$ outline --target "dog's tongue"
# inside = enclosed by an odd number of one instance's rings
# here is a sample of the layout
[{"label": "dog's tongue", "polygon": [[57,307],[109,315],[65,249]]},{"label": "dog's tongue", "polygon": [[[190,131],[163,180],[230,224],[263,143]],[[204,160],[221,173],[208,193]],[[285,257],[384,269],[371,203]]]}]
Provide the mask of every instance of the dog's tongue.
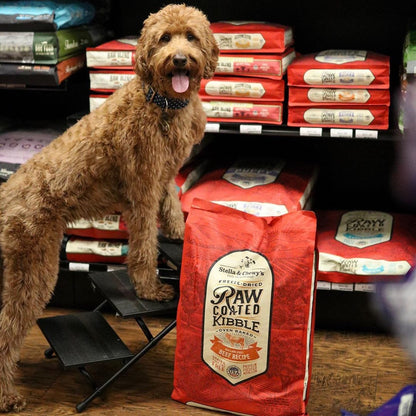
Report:
[{"label": "dog's tongue", "polygon": [[172,87],[174,91],[178,93],[182,93],[186,92],[189,86],[189,79],[185,72],[183,71],[175,71],[173,72],[172,81]]}]

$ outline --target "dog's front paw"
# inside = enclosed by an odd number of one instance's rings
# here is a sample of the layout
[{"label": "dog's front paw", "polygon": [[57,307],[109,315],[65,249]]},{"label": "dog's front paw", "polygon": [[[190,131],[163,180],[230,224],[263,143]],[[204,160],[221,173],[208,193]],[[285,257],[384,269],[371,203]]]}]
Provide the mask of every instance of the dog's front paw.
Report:
[{"label": "dog's front paw", "polygon": [[138,297],[147,300],[153,301],[166,302],[172,300],[175,296],[175,290],[172,285],[159,283],[158,284],[150,287],[146,287],[139,285],[135,287]]},{"label": "dog's front paw", "polygon": [[185,227],[185,223],[181,222],[183,223],[174,224],[176,225],[174,226],[169,227],[169,229],[163,229],[162,231],[164,236],[169,239],[174,240],[182,240],[183,242],[184,237]]},{"label": "dog's front paw", "polygon": [[24,398],[24,397],[17,393],[12,393],[14,394],[6,394],[0,397],[0,412],[2,413],[13,412],[19,412],[23,410],[26,406],[26,402]]}]

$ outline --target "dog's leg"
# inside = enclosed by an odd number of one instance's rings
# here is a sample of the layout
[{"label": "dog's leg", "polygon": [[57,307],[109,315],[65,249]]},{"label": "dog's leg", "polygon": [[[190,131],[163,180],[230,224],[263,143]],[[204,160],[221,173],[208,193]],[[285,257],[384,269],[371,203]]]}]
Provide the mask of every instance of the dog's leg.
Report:
[{"label": "dog's leg", "polygon": [[174,181],[170,181],[167,185],[160,205],[159,218],[161,229],[165,236],[172,239],[179,239],[183,240],[185,227],[183,214]]},{"label": "dog's leg", "polygon": [[175,294],[174,288],[168,284],[162,284],[157,274],[157,210],[152,209],[146,210],[139,210],[138,213],[129,211],[123,213],[123,216],[126,220],[129,232],[129,244],[128,263],[129,275],[135,288],[137,295],[141,298],[157,301],[167,301],[172,299]]},{"label": "dog's leg", "polygon": [[56,283],[59,264],[59,257],[60,237],[46,232],[39,236],[39,240],[27,239],[21,233],[17,235],[9,234],[7,242],[2,248],[4,260],[3,285],[2,299],[3,303],[0,313],[0,412],[19,411],[25,407],[25,400],[16,390],[14,383],[14,375],[22,343],[29,329],[34,325],[37,318],[41,316],[43,310],[50,298]]}]

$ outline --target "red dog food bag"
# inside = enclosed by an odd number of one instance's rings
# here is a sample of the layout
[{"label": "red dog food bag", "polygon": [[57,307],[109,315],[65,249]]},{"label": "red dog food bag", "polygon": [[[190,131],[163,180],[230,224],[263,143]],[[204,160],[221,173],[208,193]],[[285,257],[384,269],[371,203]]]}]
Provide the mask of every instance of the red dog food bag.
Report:
[{"label": "red dog food bag", "polygon": [[177,344],[175,358],[173,399],[187,404],[239,414],[265,416],[305,416],[310,380],[314,321],[315,285],[314,257],[316,230],[316,219],[313,212],[301,211],[268,219],[256,217],[240,211],[201,200],[195,200],[186,224],[180,283],[180,298],[178,308]]},{"label": "red dog food bag", "polygon": [[126,224],[120,214],[107,215],[98,220],[90,220],[82,219],[68,224],[67,227],[66,234],[97,239],[128,239],[129,236]]},{"label": "red dog food bag", "polygon": [[297,57],[288,67],[288,86],[320,86],[350,88],[375,88],[388,89],[390,84],[389,80],[390,66],[389,58],[390,57],[372,52],[359,50],[327,50],[318,53],[305,55]]},{"label": "red dog food bag", "polygon": [[289,106],[309,106],[324,105],[333,106],[358,105],[377,105],[390,106],[390,93],[389,89],[355,89],[333,88],[321,88],[291,87],[288,90],[289,99],[288,102]]},{"label": "red dog food bag", "polygon": [[416,216],[411,214],[402,214],[373,211],[357,210],[355,211],[318,211],[317,215],[318,221],[317,248],[319,253],[318,280],[336,283],[365,283],[372,282],[376,279],[389,279],[401,277],[415,264],[416,252]]},{"label": "red dog food bag", "polygon": [[389,107],[385,106],[359,106],[327,107],[297,107],[293,106],[288,108],[288,126],[326,127],[337,127],[367,129],[374,129],[385,130],[389,128]]},{"label": "red dog food bag", "polygon": [[264,77],[274,79],[282,79],[287,70],[288,65],[292,62],[296,55],[293,48],[290,48],[282,54],[234,54],[220,53],[216,70],[216,74],[223,75],[233,75],[253,77]]},{"label": "red dog food bag", "polygon": [[239,52],[246,51],[250,52],[281,53],[294,43],[293,32],[291,27],[273,23],[251,22],[242,22],[236,21],[234,22],[216,22],[211,24],[211,29],[217,42],[220,51],[233,52]]},{"label": "red dog food bag", "polygon": [[208,121],[223,122],[260,123],[281,125],[283,120],[283,102],[269,102],[265,103],[261,102],[253,102],[224,100],[218,101],[202,99],[202,105],[207,117]]},{"label": "red dog food bag", "polygon": [[314,165],[297,162],[286,162],[280,159],[268,160],[264,159],[258,160],[254,159],[248,160],[241,159],[231,163],[226,167],[221,167],[205,173],[198,182],[181,195],[182,210],[188,214],[194,198],[204,199],[258,216],[264,217],[281,215],[307,207],[316,181],[317,173]]},{"label": "red dog food bag", "polygon": [[245,100],[266,102],[267,101],[284,101],[285,93],[285,80],[273,80],[265,78],[231,77],[223,77],[215,76],[208,80],[205,79],[201,81],[201,88],[199,94],[201,98],[206,99],[229,99],[243,101]]}]

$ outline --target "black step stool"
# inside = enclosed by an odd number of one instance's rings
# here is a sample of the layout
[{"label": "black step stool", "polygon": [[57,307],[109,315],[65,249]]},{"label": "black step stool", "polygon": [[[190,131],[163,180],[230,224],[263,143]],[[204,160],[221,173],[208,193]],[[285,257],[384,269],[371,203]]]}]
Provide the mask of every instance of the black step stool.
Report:
[{"label": "black step stool", "polygon": [[[103,296],[104,300],[94,311],[39,319],[37,323],[51,347],[44,352],[47,358],[57,357],[62,364],[64,368],[75,367],[87,378],[94,388],[94,392],[84,400],[76,405],[76,410],[81,413],[93,399],[99,395],[113,382],[169,333],[176,325],[177,298],[170,302],[155,302],[138,299],[126,271],[119,270],[110,272],[94,272],[89,274],[93,285]],[[104,318],[100,310],[109,304],[119,316],[126,319],[135,319],[148,341],[140,350],[135,353],[131,352]],[[159,272],[162,280],[168,281],[179,280],[179,274],[182,250],[182,244],[165,241],[160,243],[160,255],[171,262],[172,268],[165,266]],[[89,365],[119,359],[123,365],[102,384],[98,386],[86,368]],[[159,314],[173,314],[173,320],[155,336],[150,331],[143,318],[147,316]]]}]

